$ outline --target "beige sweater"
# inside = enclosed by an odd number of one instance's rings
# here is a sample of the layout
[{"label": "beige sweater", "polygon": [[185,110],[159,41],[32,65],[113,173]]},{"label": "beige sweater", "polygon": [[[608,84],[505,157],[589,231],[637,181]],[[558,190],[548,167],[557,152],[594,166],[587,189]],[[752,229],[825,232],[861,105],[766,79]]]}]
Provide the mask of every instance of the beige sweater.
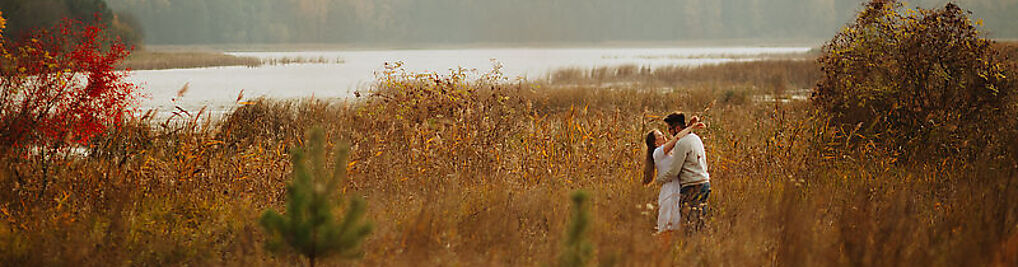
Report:
[{"label": "beige sweater", "polygon": [[690,133],[677,141],[671,153],[673,160],[671,166],[667,168],[665,172],[659,172],[656,178],[656,182],[663,183],[667,182],[674,177],[678,177],[681,186],[695,185],[709,182],[709,177],[705,151],[701,138],[697,134]]}]

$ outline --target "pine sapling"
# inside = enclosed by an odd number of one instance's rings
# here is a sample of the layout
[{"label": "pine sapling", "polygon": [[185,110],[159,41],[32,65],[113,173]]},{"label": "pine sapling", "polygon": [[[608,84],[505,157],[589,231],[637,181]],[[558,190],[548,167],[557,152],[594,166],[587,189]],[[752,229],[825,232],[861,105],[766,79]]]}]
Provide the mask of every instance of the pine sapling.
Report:
[{"label": "pine sapling", "polygon": [[565,241],[563,249],[559,257],[559,266],[587,266],[593,252],[593,245],[586,239],[586,233],[590,227],[590,217],[588,204],[589,194],[581,189],[571,194],[571,199],[573,203],[572,214],[568,227],[565,234]]},{"label": "pine sapling", "polygon": [[338,187],[345,178],[349,147],[342,144],[336,154],[335,162],[332,171],[326,170],[322,129],[314,129],[305,151],[295,150],[292,157],[294,181],[287,187],[287,213],[282,215],[272,210],[266,211],[259,221],[269,235],[266,246],[272,251],[286,251],[295,252],[308,258],[310,266],[314,266],[317,259],[334,255],[347,259],[360,258],[363,254],[361,244],[372,230],[372,224],[364,221],[365,203],[361,198],[352,197],[343,217],[334,218],[335,207],[341,205]]}]

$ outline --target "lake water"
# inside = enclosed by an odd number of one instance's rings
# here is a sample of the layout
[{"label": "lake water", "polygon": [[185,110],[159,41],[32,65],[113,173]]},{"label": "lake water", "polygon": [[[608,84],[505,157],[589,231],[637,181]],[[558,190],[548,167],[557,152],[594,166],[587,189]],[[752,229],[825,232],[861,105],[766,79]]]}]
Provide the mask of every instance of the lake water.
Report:
[{"label": "lake water", "polygon": [[[141,104],[144,109],[155,108],[164,114],[179,106],[191,111],[206,106],[215,111],[229,110],[235,106],[238,95],[243,91],[244,99],[251,99],[261,96],[276,98],[298,98],[311,97],[333,99],[350,97],[355,89],[368,87],[387,62],[403,62],[406,69],[413,72],[431,72],[446,73],[455,68],[475,69],[481,73],[491,71],[493,59],[503,65],[503,73],[508,77],[534,80],[544,78],[550,71],[568,67],[590,68],[631,64],[652,67],[681,65],[692,66],[742,60],[754,60],[766,55],[805,53],[810,47],[692,47],[688,48],[526,48],[492,49],[346,51],[268,52],[231,52],[232,55],[257,57],[263,59],[297,58],[324,59],[329,63],[273,65],[265,65],[258,67],[227,67],[134,71],[128,80],[141,86],[146,97]],[[187,84],[189,88],[182,98],[174,100],[178,91]]]}]

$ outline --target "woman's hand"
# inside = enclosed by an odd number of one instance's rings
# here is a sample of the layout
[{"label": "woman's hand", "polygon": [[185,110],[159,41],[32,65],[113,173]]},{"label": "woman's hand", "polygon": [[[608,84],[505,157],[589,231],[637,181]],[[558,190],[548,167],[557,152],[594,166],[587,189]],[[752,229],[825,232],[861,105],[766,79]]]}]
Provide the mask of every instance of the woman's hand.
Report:
[{"label": "woman's hand", "polygon": [[691,129],[702,129],[706,128],[706,125],[701,121],[702,119],[698,116],[692,116],[689,123]]}]

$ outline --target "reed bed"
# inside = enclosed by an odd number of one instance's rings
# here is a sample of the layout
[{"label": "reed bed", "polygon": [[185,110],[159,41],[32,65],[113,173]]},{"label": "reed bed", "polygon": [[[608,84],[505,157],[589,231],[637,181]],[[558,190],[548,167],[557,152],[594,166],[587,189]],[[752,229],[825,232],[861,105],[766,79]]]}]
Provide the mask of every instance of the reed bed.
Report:
[{"label": "reed bed", "polygon": [[727,90],[730,98],[734,94],[750,94],[767,93],[786,94],[811,88],[819,79],[822,73],[813,60],[808,58],[784,59],[724,63],[693,67],[680,66],[652,67],[631,65],[600,67],[591,69],[575,68],[566,68],[552,72],[545,80],[554,85],[561,86],[601,87],[634,84],[645,87],[655,87],[671,89],[678,88],[722,88]]},{"label": "reed bed", "polygon": [[200,68],[230,66],[243,66],[252,67],[259,66],[263,64],[259,59],[252,57],[244,57],[212,52],[164,52],[142,51],[134,51],[125,61],[121,68],[135,70],[154,70],[169,69]]},{"label": "reed bed", "polygon": [[[509,81],[495,72],[471,80],[461,71],[445,74],[416,74],[390,68],[364,96],[340,103],[315,100],[254,100],[217,120],[188,119],[163,122],[141,117],[94,143],[89,154],[57,160],[51,190],[37,196],[38,164],[5,155],[0,204],[0,262],[15,265],[294,265],[300,258],[268,254],[261,246],[264,237],[255,220],[267,208],[281,209],[285,200],[284,188],[290,177],[289,153],[312,127],[324,128],[330,147],[344,141],[353,147],[343,192],[363,196],[368,202],[368,216],[377,229],[364,245],[364,259],[350,263],[366,265],[541,265],[555,263],[569,214],[568,192],[585,188],[593,200],[591,237],[596,264],[608,266],[687,265],[1018,265],[1018,183],[1014,164],[991,159],[975,161],[944,159],[904,162],[872,145],[838,144],[845,133],[827,125],[806,101],[724,101],[728,92],[737,91],[749,99],[774,92],[773,76],[785,77],[782,83],[796,88],[815,82],[816,70],[799,61],[730,63],[699,68],[667,68],[645,71],[629,67],[592,71],[563,71],[545,81]],[[669,242],[653,235],[657,187],[642,185],[642,136],[650,129],[663,127],[659,117],[677,109],[705,117],[710,127],[700,132],[706,144],[712,178],[711,213],[704,231],[677,235]],[[602,87],[604,81],[628,80],[637,82]]]},{"label": "reed bed", "polygon": [[214,52],[160,52],[138,51],[131,54],[120,67],[121,69],[142,70],[151,70],[174,69],[218,67],[231,66],[238,66],[255,67],[266,65],[309,64],[342,64],[346,61],[341,58],[311,57],[305,57],[301,56],[259,59],[254,57],[238,56]]},{"label": "reed bed", "polygon": [[267,58],[262,60],[262,64],[275,65],[300,64],[341,64],[345,63],[345,60],[339,57],[329,58],[322,56],[315,57],[313,56],[304,57],[306,56],[295,56],[293,57],[289,57]]},{"label": "reed bed", "polygon": [[1000,42],[997,42],[996,45],[997,50],[1008,59],[1013,62],[1018,60],[1018,41],[1004,41]]}]

